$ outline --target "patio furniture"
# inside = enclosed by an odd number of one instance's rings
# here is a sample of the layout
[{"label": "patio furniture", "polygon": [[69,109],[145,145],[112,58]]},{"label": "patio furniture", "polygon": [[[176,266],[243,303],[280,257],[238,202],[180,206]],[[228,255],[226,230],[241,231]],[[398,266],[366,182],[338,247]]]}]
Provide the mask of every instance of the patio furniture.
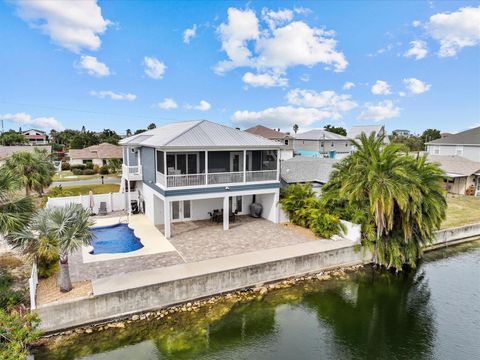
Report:
[{"label": "patio furniture", "polygon": [[214,222],[219,223],[223,218],[223,211],[222,211],[218,209],[214,209],[213,212],[213,221],[216,221]]},{"label": "patio furniture", "polygon": [[107,215],[107,203],[105,202],[100,202],[98,213],[98,215]]},{"label": "patio furniture", "polygon": [[235,222],[236,220],[236,218],[238,214],[238,210],[233,211],[235,212],[231,212],[230,210],[229,219],[231,222]]}]

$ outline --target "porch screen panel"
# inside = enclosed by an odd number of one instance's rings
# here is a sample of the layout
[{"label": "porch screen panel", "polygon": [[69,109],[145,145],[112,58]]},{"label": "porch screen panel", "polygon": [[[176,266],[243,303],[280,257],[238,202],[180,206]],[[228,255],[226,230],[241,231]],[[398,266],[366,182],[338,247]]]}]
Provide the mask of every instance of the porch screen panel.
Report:
[{"label": "porch screen panel", "polygon": [[198,166],[197,159],[197,154],[188,154],[188,174],[197,174],[197,164]]},{"label": "porch screen panel", "polygon": [[262,170],[276,170],[277,164],[277,151],[275,150],[265,150],[263,151],[262,152]]},{"label": "porch screen panel", "polygon": [[177,170],[179,170],[181,174],[186,174],[187,172],[186,154],[177,154]]},{"label": "porch screen panel", "polygon": [[168,154],[167,152],[167,165],[168,175],[172,175],[174,173],[175,169],[175,155],[173,154]]},{"label": "porch screen panel", "polygon": [[157,157],[156,162],[157,160],[157,171],[163,174],[165,174],[164,167],[164,152],[162,151],[157,151]]}]

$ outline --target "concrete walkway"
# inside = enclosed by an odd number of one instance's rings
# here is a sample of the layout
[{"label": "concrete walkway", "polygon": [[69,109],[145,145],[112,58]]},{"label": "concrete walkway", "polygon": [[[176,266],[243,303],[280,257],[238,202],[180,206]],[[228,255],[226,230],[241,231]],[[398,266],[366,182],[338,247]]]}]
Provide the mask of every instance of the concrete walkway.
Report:
[{"label": "concrete walkway", "polygon": [[167,267],[135,272],[93,280],[92,285],[94,295],[100,295],[105,294],[143,287],[156,284],[221,272],[297,257],[350,247],[353,247],[354,243],[349,240],[320,240],[270,249],[207,260],[198,262],[175,265]]}]

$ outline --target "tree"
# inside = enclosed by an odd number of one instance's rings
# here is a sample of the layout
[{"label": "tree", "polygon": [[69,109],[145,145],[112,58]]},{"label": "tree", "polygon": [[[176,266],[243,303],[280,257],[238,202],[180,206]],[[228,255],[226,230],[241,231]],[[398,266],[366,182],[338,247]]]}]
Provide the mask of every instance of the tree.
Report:
[{"label": "tree", "polygon": [[8,146],[15,145],[20,145],[24,144],[28,142],[25,136],[24,135],[13,130],[10,130],[0,135],[0,144]]},{"label": "tree", "polygon": [[6,360],[12,360],[27,359],[29,352],[29,347],[39,339],[41,334],[37,329],[40,323],[38,315],[32,312],[16,311],[12,311],[10,312],[0,308],[0,358]]},{"label": "tree", "polygon": [[327,131],[340,135],[346,136],[347,134],[347,132],[345,128],[341,127],[336,127],[329,124],[324,127],[324,129]]},{"label": "tree", "polygon": [[73,137],[70,142],[70,147],[73,149],[81,149],[94,145],[98,145],[100,142],[99,138],[95,132],[89,131],[77,133]]},{"label": "tree", "polygon": [[53,164],[48,159],[48,155],[46,150],[35,149],[34,152],[19,152],[12,155],[5,163],[5,169],[9,171],[20,180],[25,189],[26,195],[29,196],[33,189],[42,195],[43,189],[51,184],[51,180],[54,172]]},{"label": "tree", "polygon": [[12,172],[3,167],[0,170],[0,235],[6,236],[10,232],[18,230],[27,225],[31,217],[35,210],[34,204],[31,198],[19,195],[18,190],[21,189],[22,184],[19,178],[12,174]]},{"label": "tree", "polygon": [[135,135],[148,131],[144,129],[137,129],[134,134]]},{"label": "tree", "polygon": [[293,125],[293,130],[295,134],[296,134],[299,129],[299,126],[296,124]]},{"label": "tree", "polygon": [[419,136],[412,135],[408,137],[400,136],[396,135],[392,135],[388,138],[390,138],[390,142],[404,145],[406,151],[423,151],[424,149],[424,143],[421,137]]},{"label": "tree", "polygon": [[69,272],[68,255],[86,245],[90,245],[93,238],[91,227],[94,223],[90,216],[90,211],[85,209],[79,204],[70,203],[61,208],[47,208],[40,210],[28,226],[18,231],[13,232],[7,237],[7,241],[17,248],[21,249],[24,253],[36,256],[43,253],[56,251],[59,256],[60,266],[60,272],[58,282],[61,292],[67,292],[72,289],[72,285]]},{"label": "tree", "polygon": [[442,182],[443,173],[437,165],[427,162],[425,156],[414,157],[402,154],[402,147],[397,144],[383,145],[383,137],[376,138],[373,134],[367,138],[364,134],[359,141],[354,141],[357,151],[336,165],[328,183],[322,189],[322,204],[336,214],[342,214],[343,219],[361,222],[363,235],[362,244],[372,252],[376,263],[387,268],[394,268],[398,271],[405,265],[416,266],[417,260],[422,254],[422,248],[434,238],[435,231],[439,228],[445,216],[446,202]]},{"label": "tree", "polygon": [[120,159],[112,158],[114,159],[109,159],[107,163],[108,169],[113,173],[117,173],[120,169],[122,166],[122,160]]},{"label": "tree", "polygon": [[99,136],[99,140],[102,144],[103,142],[110,143],[116,145],[117,145],[120,139],[120,137],[115,131],[108,129],[104,129],[102,133]]},{"label": "tree", "polygon": [[441,134],[439,130],[429,128],[431,129],[427,129],[422,133],[421,137],[423,141],[423,143],[429,142],[441,138]]},{"label": "tree", "polygon": [[155,129],[156,128],[156,124],[154,123],[150,123],[152,124],[149,124],[147,128],[148,130]]}]

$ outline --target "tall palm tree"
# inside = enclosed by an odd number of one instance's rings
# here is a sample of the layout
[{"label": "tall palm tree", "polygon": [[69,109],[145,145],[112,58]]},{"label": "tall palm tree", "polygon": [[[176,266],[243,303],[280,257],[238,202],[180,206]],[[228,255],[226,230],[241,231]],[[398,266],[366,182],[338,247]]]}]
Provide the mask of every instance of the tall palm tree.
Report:
[{"label": "tall palm tree", "polygon": [[362,224],[364,243],[374,254],[375,262],[388,268],[392,267],[398,270],[405,264],[416,266],[416,260],[422,255],[422,247],[431,241],[445,216],[446,203],[442,186],[442,172],[436,164],[427,163],[425,157],[413,157],[401,153],[403,146],[396,144],[384,145],[382,137],[376,138],[373,134],[367,138],[364,134],[355,144],[356,152],[338,164],[329,181],[322,189],[322,201],[326,207],[335,212],[340,208],[340,212],[356,217]]},{"label": "tall palm tree", "polygon": [[19,178],[25,188],[26,195],[29,196],[33,190],[42,193],[44,188],[50,185],[54,170],[53,164],[48,160],[49,154],[44,150],[35,149],[34,152],[19,152],[12,155],[5,163],[5,168],[12,172],[16,176]]},{"label": "tall palm tree", "polygon": [[9,171],[4,167],[0,167],[0,234],[5,236],[10,232],[19,230],[24,226],[26,226],[35,210],[34,204],[31,198],[19,195],[19,191],[22,185],[18,179]]},{"label": "tall palm tree", "polygon": [[26,253],[35,256],[47,256],[54,253],[59,256],[60,266],[60,272],[58,282],[61,292],[67,292],[72,289],[72,285],[69,272],[68,255],[86,245],[90,245],[93,238],[91,227],[93,223],[90,217],[90,212],[82,208],[81,204],[69,204],[61,208],[49,208],[43,209],[34,217],[29,226],[9,234],[8,239],[11,244]]}]

